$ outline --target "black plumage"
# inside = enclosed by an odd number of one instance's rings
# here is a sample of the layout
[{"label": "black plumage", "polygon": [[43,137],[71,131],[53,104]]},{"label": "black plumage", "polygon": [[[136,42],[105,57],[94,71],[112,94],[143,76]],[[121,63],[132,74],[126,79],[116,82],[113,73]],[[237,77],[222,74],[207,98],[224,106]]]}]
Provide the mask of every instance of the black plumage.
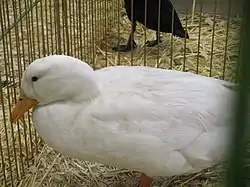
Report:
[{"label": "black plumage", "polygon": [[[113,50],[126,52],[131,50],[131,48],[136,48],[136,44],[133,36],[136,29],[136,21],[144,25],[148,28],[156,31],[156,40],[151,41],[147,41],[147,46],[152,47],[160,43],[161,41],[160,33],[158,33],[158,24],[159,25],[159,32],[172,33],[172,25],[173,25],[173,31],[173,35],[181,38],[185,38],[190,39],[188,34],[183,27],[177,13],[172,4],[170,0],[124,0],[126,12],[129,19],[132,23],[132,27],[130,36],[128,41],[126,45],[122,45],[113,48]],[[159,3],[160,5],[160,25],[158,23],[159,11]],[[145,10],[147,14],[146,21],[146,26],[145,23]],[[174,20],[173,24],[172,23],[172,18],[174,14]],[[133,6],[133,16],[131,16],[132,10],[131,12]],[[147,6],[145,8],[145,2],[147,2]],[[174,9],[174,13],[172,12]]]}]

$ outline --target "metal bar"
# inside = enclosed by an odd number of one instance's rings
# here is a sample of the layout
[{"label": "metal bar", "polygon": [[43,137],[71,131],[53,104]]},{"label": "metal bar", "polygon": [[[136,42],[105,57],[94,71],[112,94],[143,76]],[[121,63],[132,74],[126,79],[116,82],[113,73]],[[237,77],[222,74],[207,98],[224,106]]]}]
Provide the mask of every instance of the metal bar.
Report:
[{"label": "metal bar", "polygon": [[[157,35],[156,41],[159,41],[160,37],[160,28],[161,14],[161,0],[157,1],[159,2],[158,9],[158,17],[157,30],[158,34]],[[156,67],[159,68],[160,53],[160,51],[159,44],[161,43],[158,43],[157,48],[157,56],[156,63]]]},{"label": "metal bar", "polygon": [[226,67],[227,58],[228,42],[229,30],[230,20],[231,4],[231,0],[227,0],[229,1],[228,13],[227,22],[226,31],[225,46],[223,62],[223,67],[222,78],[224,81],[225,77],[225,73]]},{"label": "metal bar", "polygon": [[59,1],[61,0],[54,0],[55,12],[54,10],[55,14],[55,29],[57,47],[56,50],[58,54],[62,54],[62,47],[61,42],[62,40],[61,35],[61,31],[60,26],[61,28],[60,21],[60,3]]},{"label": "metal bar", "polygon": [[[2,170],[4,179],[3,183],[4,181],[5,186],[7,186],[7,183],[6,170],[4,155],[3,150],[2,140],[3,142],[2,137],[2,136],[0,133],[0,150]],[[3,116],[5,115],[4,110],[4,101],[3,97],[4,99],[2,87],[1,85],[0,89],[0,93],[1,99],[0,97],[0,102],[3,103],[2,106],[2,110]],[[1,75],[1,71],[0,74],[0,82],[2,82],[1,77],[2,77]],[[1,10],[1,6],[0,8]]]},{"label": "metal bar", "polygon": [[212,35],[212,39],[211,44],[212,42],[211,47],[211,51],[210,62],[209,77],[213,76],[212,75],[213,61],[214,43],[215,31],[216,16],[217,4],[217,0],[214,0],[214,5],[213,20]]},{"label": "metal bar", "polygon": [[144,15],[145,18],[144,23],[144,28],[143,26],[144,30],[144,66],[148,65],[147,64],[147,48],[146,44],[147,38],[147,29],[146,25],[147,21],[147,8],[148,4],[147,6],[148,0],[145,0],[145,5],[144,9],[145,7],[144,12],[145,10]]},{"label": "metal bar", "polygon": [[[82,12],[81,14],[82,10],[82,5],[81,0],[79,0],[77,5],[78,9],[78,13],[79,25],[79,29],[78,27],[79,31],[79,49],[77,50],[80,50],[80,59],[84,60],[82,59],[84,58],[83,56],[83,32],[84,32],[86,31],[82,30]],[[93,20],[92,21],[93,23]]]},{"label": "metal bar", "polygon": [[196,74],[200,73],[199,72],[199,67],[200,51],[201,35],[201,29],[202,17],[203,1],[204,0],[201,0],[200,5],[199,20],[199,26],[198,37],[198,41],[197,48],[198,46],[197,53],[197,57],[196,70]]},{"label": "metal bar", "polygon": [[86,12],[86,17],[84,17],[84,27],[87,29],[84,31],[86,34],[86,48],[87,49],[86,52],[86,57],[85,57],[88,62],[91,58],[91,55],[89,51],[90,47],[91,48],[90,44],[89,37],[87,37],[88,36],[90,36],[90,32],[88,22],[90,14],[89,9],[89,3],[87,1],[83,1],[86,3],[84,3],[84,7],[83,7],[85,14]]},{"label": "metal bar", "polygon": [[249,26],[250,19],[250,15],[249,8],[250,4],[249,0],[245,0],[243,8],[242,31],[242,36],[241,34],[242,42],[240,48],[242,55],[240,61],[241,65],[239,81],[240,85],[239,89],[240,91],[239,95],[237,100],[238,102],[235,109],[235,114],[236,118],[233,130],[233,135],[234,133],[233,140],[231,146],[231,156],[228,169],[227,176],[227,182],[226,187],[247,187],[246,181],[244,177],[250,174],[244,169],[244,162],[247,151],[245,145],[246,139],[250,137],[249,134],[249,101],[250,76],[250,55],[249,51],[250,45],[250,35],[249,37],[250,29],[250,24]]},{"label": "metal bar", "polygon": [[47,0],[44,0],[45,10],[45,23],[46,27],[45,25],[46,29],[46,45],[47,49],[45,49],[44,57],[50,50],[49,41],[49,19],[48,8],[48,4]]},{"label": "metal bar", "polygon": [[54,37],[53,31],[55,31],[55,29],[53,29],[54,22],[53,19],[53,15],[54,11],[52,11],[52,9],[53,5],[52,0],[49,0],[49,5],[50,9],[49,7],[50,19],[50,32],[51,30],[50,35],[50,40],[51,38],[50,42],[51,46],[51,51],[53,52],[55,51],[54,46],[56,47],[56,45],[54,45],[55,40]]},{"label": "metal bar", "polygon": [[[133,50],[132,50],[131,50],[130,54],[131,54],[131,65],[132,67],[134,63],[133,62],[133,53],[134,49],[133,45],[134,33],[135,32],[131,32],[131,38],[130,37],[131,41],[131,49],[132,49],[133,49]],[[133,24],[134,18],[133,19],[134,15],[134,7],[133,9],[134,5],[134,0],[131,0],[131,21],[132,19],[131,24],[131,31],[132,31]]]},{"label": "metal bar", "polygon": [[[82,14],[83,20],[82,19],[83,24],[82,22],[83,28],[83,32],[82,30],[83,34],[83,55],[82,53],[83,58],[86,58],[86,54],[88,53],[87,40],[86,40],[88,35],[86,34],[86,30],[88,27],[86,25],[86,16],[85,18],[86,14],[85,7],[86,7],[86,3],[81,4],[83,5],[81,10],[83,11],[79,12]],[[86,2],[85,0],[84,2]]]},{"label": "metal bar", "polygon": [[75,48],[77,57],[80,58],[79,42],[79,36],[80,38],[79,33],[79,23],[80,25],[79,14],[78,16],[79,12],[78,5],[78,1],[76,1],[76,16],[75,14],[76,20],[76,29],[75,27],[76,31],[76,39],[75,37],[76,42],[77,46],[76,44],[77,47]]},{"label": "metal bar", "polygon": [[173,36],[174,22],[174,6],[172,9],[172,18],[171,22],[172,20],[171,31],[171,43],[170,58],[170,65],[169,69],[172,69],[173,67],[173,44],[174,46]]},{"label": "metal bar", "polygon": [[[41,36],[42,40],[41,38],[42,42],[42,55],[45,56],[46,54],[46,46],[45,41],[46,43],[45,34],[45,29],[44,18],[44,14],[43,3],[42,5],[43,1],[41,1],[40,4],[40,8],[41,24]],[[45,23],[46,21],[47,11],[45,13]],[[37,22],[38,24],[39,17],[37,17]],[[38,35],[40,35],[39,31],[38,30]],[[38,25],[37,28],[39,28]],[[45,1],[46,3],[46,0]]]},{"label": "metal bar", "polygon": [[[72,20],[73,19],[72,23],[73,21],[72,28],[73,26],[73,31],[72,35],[73,33],[73,39],[74,37],[72,44],[73,42],[73,50],[72,54],[75,56],[77,55],[76,52],[77,47],[76,42],[76,27],[77,29],[76,16],[75,17],[76,13],[75,6],[76,8],[75,3],[75,1],[72,1],[72,9],[73,7],[72,15],[73,13],[72,18],[73,16]],[[86,2],[85,0],[84,2]]]},{"label": "metal bar", "polygon": [[[118,13],[117,20],[118,18],[117,23],[118,29],[117,27],[118,31],[118,42],[117,46],[121,45],[120,44],[121,33],[120,32],[121,26],[120,28],[121,24],[120,26],[121,22],[121,16],[120,11],[121,13],[121,6],[119,2],[118,5]],[[120,65],[121,56],[121,52],[119,51],[118,50],[117,61],[118,61],[117,65]],[[111,28],[110,26],[109,29]],[[114,20],[113,18],[112,20]],[[106,64],[108,64],[107,62]],[[113,1],[112,2],[113,4]]]},{"label": "metal bar", "polygon": [[93,10],[94,8],[94,4],[93,0],[92,0],[91,7],[91,11],[92,9],[91,14],[91,19],[92,17],[91,21],[92,19],[91,24],[91,32],[92,46],[91,44],[92,49],[91,54],[92,52],[92,57],[91,62],[92,60],[92,65],[93,69],[96,69],[95,60],[95,41],[96,37],[95,36],[94,27],[95,19]]},{"label": "metal bar", "polygon": [[[34,19],[34,14],[33,16],[34,10],[32,9],[31,8],[29,20],[31,27],[31,43],[32,43],[31,47],[33,50],[31,54],[32,60],[32,61],[35,60],[36,56],[36,50],[35,46],[36,48],[35,34]],[[28,5],[31,6],[31,2],[32,1],[28,0]]]},{"label": "metal bar", "polygon": [[[41,33],[43,33],[43,29],[41,29],[41,31],[39,29],[39,21],[37,20],[41,20],[39,19],[43,20],[43,19],[42,15],[41,18],[39,17],[38,12],[38,7],[36,4],[35,9],[35,19],[32,19],[32,22],[36,22],[36,33],[37,31],[36,36],[37,34],[36,39],[37,47],[38,57],[41,57],[41,51],[40,44],[41,46],[40,41],[40,31]],[[35,42],[35,38],[33,38],[34,40]],[[44,21],[40,21],[42,22]],[[44,41],[43,39],[42,41]]]},{"label": "metal bar", "polygon": [[68,6],[69,4],[69,30],[70,44],[70,55],[73,55],[73,33],[72,29],[74,29],[73,26],[72,21],[73,23],[72,19],[72,15],[73,17],[72,12],[72,2],[69,2]]},{"label": "metal bar", "polygon": [[61,20],[61,17],[62,17],[61,24],[62,22],[62,26],[60,23],[60,29],[62,32],[62,37],[61,35],[62,39],[62,54],[65,54],[66,53],[66,49],[67,45],[66,42],[66,38],[65,34],[66,36],[66,32],[65,29],[66,31],[65,24],[65,15],[68,13],[64,11],[66,10],[67,12],[66,8],[67,9],[65,6],[66,1],[64,0],[62,0],[61,3],[60,7],[62,11],[62,15],[63,16],[59,16]]},{"label": "metal bar", "polygon": [[[108,10],[107,12],[107,6],[108,8],[107,4],[107,0],[105,0],[104,3],[105,16],[104,25],[105,23],[104,28],[104,33],[105,47],[105,65],[107,68],[108,64],[108,60],[107,45],[107,20],[108,22],[107,17],[108,17],[107,14]],[[118,6],[119,8],[119,4],[118,2]],[[119,28],[119,23],[118,26]]]},{"label": "metal bar", "polygon": [[[184,39],[184,56],[183,67],[183,71],[186,71],[186,47],[187,41],[186,37]],[[187,32],[187,26],[188,14],[188,10],[186,10],[185,16],[186,14],[185,19],[185,36],[186,36]]]},{"label": "metal bar", "polygon": [[69,34],[68,18],[68,8],[67,1],[63,0],[65,1],[62,1],[62,5],[63,19],[65,31],[65,41],[64,46],[66,47],[66,51],[65,49],[67,55],[70,55],[70,49]]}]

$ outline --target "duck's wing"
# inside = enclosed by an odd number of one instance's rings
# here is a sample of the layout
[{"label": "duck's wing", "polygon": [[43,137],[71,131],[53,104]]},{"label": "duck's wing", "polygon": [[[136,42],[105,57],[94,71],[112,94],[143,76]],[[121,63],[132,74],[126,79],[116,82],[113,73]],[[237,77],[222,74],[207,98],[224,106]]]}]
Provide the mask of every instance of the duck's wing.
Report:
[{"label": "duck's wing", "polygon": [[233,106],[234,91],[224,86],[221,81],[188,73],[151,68],[143,67],[117,67],[104,69],[99,72],[99,77],[102,83],[102,96],[94,102],[93,106],[98,107],[99,111],[95,111],[94,117],[107,122],[116,122],[122,126],[122,124],[132,131],[145,132],[162,138],[162,141],[169,141],[175,139],[174,137],[185,140],[184,135],[194,137],[203,132],[212,132],[217,128],[227,126],[232,119],[231,110]]},{"label": "duck's wing", "polygon": [[[192,73],[183,72],[153,68],[143,67],[111,67],[109,68],[105,68],[98,73],[102,95],[99,99],[103,107],[109,107],[111,111],[113,107],[118,109],[113,112],[121,112],[127,115],[133,115],[133,118],[138,118],[141,114],[143,118],[153,118],[157,120],[167,120],[175,118],[187,122],[190,116],[197,118],[199,116],[208,121],[208,127],[204,128],[209,130],[209,126],[221,126],[226,125],[221,122],[227,120],[231,117],[226,111],[230,111],[234,105],[233,101],[235,94],[235,89],[233,89],[236,85],[228,82],[207,77],[200,76]],[[200,123],[197,122],[197,126],[189,122],[185,125],[195,126],[195,128],[200,128]],[[196,122],[193,118],[192,122]]]},{"label": "duck's wing", "polygon": [[[197,171],[217,163],[224,158],[227,142],[226,138],[229,125],[233,120],[230,112],[231,102],[233,91],[222,85],[220,81],[187,73],[143,67],[110,67],[97,71],[97,76],[100,83],[101,95],[96,99],[83,111],[78,120],[84,123],[84,129],[87,129],[84,137],[93,141],[89,147],[96,150],[96,155],[101,155],[100,160],[104,163],[112,163],[120,167],[126,167],[137,170],[148,171],[155,169],[152,174],[158,174],[163,173],[167,175],[179,174],[192,171]],[[158,170],[161,168],[168,169],[164,172]]]}]

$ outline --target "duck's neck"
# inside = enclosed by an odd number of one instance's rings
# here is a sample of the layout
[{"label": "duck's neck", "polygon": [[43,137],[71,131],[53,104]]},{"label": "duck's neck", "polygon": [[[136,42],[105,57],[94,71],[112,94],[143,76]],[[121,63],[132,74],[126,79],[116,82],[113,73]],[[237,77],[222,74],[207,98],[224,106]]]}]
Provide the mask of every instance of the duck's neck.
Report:
[{"label": "duck's neck", "polygon": [[81,89],[83,93],[81,95],[80,92],[76,95],[77,96],[71,99],[71,100],[75,102],[79,102],[83,103],[86,102],[90,102],[96,98],[100,95],[100,89],[98,85],[94,85],[96,86],[91,86],[91,88],[89,87],[84,87],[84,89]]}]

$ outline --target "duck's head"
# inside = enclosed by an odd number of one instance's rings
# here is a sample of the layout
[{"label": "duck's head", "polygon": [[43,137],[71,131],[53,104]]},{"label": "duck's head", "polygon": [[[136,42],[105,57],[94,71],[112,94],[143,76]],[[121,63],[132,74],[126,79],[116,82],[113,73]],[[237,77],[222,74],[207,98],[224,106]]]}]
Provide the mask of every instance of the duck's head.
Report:
[{"label": "duck's head", "polygon": [[99,91],[96,79],[94,70],[87,64],[78,59],[71,57],[63,55],[53,55],[42,58],[36,60],[29,65],[22,76],[19,100],[18,101],[12,110],[11,121],[14,122],[18,120],[23,116],[25,112],[34,107],[38,105],[46,105],[58,101],[65,101],[69,100],[73,102],[78,102],[83,100],[87,100],[91,99],[99,94]]}]

